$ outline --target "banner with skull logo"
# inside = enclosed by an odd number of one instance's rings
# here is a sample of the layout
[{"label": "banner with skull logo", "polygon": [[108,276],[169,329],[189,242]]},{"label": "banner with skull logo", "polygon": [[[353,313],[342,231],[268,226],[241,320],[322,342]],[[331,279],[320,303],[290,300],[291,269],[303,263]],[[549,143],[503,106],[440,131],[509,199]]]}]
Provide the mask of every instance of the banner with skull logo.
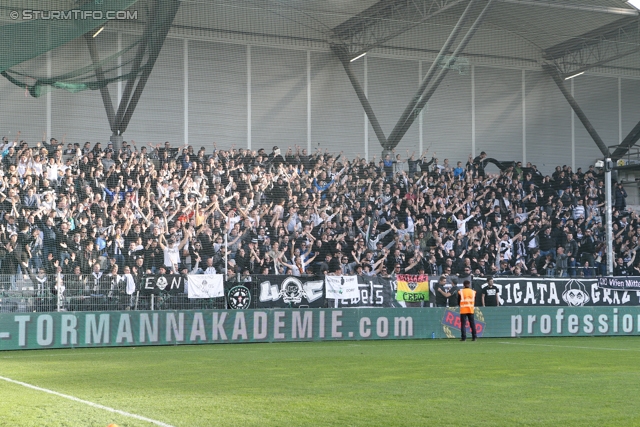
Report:
[{"label": "banner with skull logo", "polygon": [[185,277],[181,275],[176,275],[171,274],[167,275],[148,275],[143,278],[141,284],[140,295],[149,295],[169,294],[173,295],[185,293]]}]

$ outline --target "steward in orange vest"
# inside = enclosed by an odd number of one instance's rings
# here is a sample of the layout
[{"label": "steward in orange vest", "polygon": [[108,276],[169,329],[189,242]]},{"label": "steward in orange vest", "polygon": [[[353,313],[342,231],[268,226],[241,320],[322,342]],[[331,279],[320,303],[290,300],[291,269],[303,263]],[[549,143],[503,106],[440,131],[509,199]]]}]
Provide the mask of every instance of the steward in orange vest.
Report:
[{"label": "steward in orange vest", "polygon": [[458,292],[458,300],[460,308],[461,341],[466,341],[466,321],[468,318],[473,341],[477,340],[474,315],[475,291],[471,289],[471,284],[469,280],[465,280],[463,289]]}]

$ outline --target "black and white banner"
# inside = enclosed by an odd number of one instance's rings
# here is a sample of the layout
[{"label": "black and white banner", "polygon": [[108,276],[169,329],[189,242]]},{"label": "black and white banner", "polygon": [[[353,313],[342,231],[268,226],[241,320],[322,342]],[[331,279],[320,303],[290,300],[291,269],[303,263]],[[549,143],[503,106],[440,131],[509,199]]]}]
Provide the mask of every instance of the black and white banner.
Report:
[{"label": "black and white banner", "polygon": [[598,286],[603,289],[609,289],[625,291],[640,291],[640,277],[634,276],[630,276],[626,277],[602,277],[598,279]]},{"label": "black and white banner", "polygon": [[[517,278],[502,277],[494,279],[494,284],[498,289],[498,295],[501,306],[635,306],[640,305],[640,288],[607,288],[600,286],[601,279],[543,278],[521,277]],[[479,296],[487,281],[481,278],[473,280],[473,286]]]},{"label": "black and white banner", "polygon": [[149,295],[154,294],[156,295],[164,293],[173,294],[171,295],[185,293],[185,277],[181,275],[148,275],[143,278],[140,291],[141,295]]},{"label": "black and white banner", "polygon": [[325,307],[324,286],[324,278],[315,276],[307,277],[300,277],[277,275],[260,275],[254,276],[257,281],[257,291],[259,296],[257,302],[257,308],[276,308],[291,307],[296,308],[300,307],[321,308]]},{"label": "black and white banner", "polygon": [[356,276],[325,276],[326,292],[326,298],[331,299],[351,299],[359,297],[358,281]]},{"label": "black and white banner", "polygon": [[195,275],[188,275],[188,289],[187,287],[188,298],[192,299],[199,298],[215,298],[224,297],[224,274],[197,274]]},{"label": "black and white banner", "polygon": [[397,301],[395,297],[396,293],[396,282],[386,278],[365,276],[357,276],[358,284],[358,295],[354,298],[334,300],[331,306],[338,307],[401,307],[401,303]]},{"label": "black and white banner", "polygon": [[[597,279],[563,278],[498,277],[494,281],[501,306],[640,306],[640,277],[606,277]],[[255,276],[255,290],[257,295],[256,308],[310,307],[315,308],[325,307],[326,299],[332,299],[328,306],[337,307],[398,307],[402,304],[395,300],[396,286],[395,281],[379,277],[359,276],[344,276],[347,285],[351,285],[357,279],[357,292],[350,292],[338,299],[328,298],[325,288],[325,277],[301,277],[274,275]],[[187,277],[180,275],[150,275],[143,278],[140,288],[141,295],[162,294],[185,294]],[[484,278],[473,279],[473,285],[477,293],[476,304],[481,304],[481,290],[487,284]],[[202,283],[208,296],[212,290],[218,296],[218,278],[210,287],[205,275],[200,275],[207,284]],[[342,285],[341,276],[332,277]],[[435,281],[430,280],[432,288]]]}]

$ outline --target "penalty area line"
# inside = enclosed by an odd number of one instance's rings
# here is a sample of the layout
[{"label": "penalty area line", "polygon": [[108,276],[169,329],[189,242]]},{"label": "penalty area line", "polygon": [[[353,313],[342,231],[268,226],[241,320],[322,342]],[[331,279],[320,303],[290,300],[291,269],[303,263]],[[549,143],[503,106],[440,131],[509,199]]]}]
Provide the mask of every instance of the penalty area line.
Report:
[{"label": "penalty area line", "polygon": [[91,407],[115,413],[123,416],[147,422],[163,427],[173,427],[172,425],[155,420],[142,416],[106,406],[92,402],[44,388],[23,382],[0,376],[0,380],[15,384],[38,391],[43,392],[67,399],[76,402],[84,404]]}]

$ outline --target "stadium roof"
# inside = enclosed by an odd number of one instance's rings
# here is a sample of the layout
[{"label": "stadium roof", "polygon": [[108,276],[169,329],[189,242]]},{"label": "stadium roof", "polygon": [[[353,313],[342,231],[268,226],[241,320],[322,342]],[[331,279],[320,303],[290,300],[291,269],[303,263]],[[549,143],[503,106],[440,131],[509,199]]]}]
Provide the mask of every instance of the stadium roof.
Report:
[{"label": "stadium roof", "polygon": [[[183,0],[171,33],[199,37],[293,46],[311,49],[328,49],[333,45],[344,46],[352,57],[367,52],[429,59],[435,57],[468,4],[469,0]],[[543,64],[551,64],[565,77],[583,71],[640,77],[640,32],[638,10],[623,0],[495,0],[481,26],[462,55],[475,64],[542,69]],[[465,23],[465,29],[471,25],[487,0],[480,0]]]},{"label": "stadium roof", "polygon": [[[356,77],[350,70],[350,62],[367,53],[403,58],[435,61],[441,69],[461,69],[468,65],[483,65],[545,71],[552,77],[602,152],[607,153],[607,148],[562,82],[583,72],[640,78],[640,20],[638,10],[624,0],[184,0],[165,1],[158,0],[119,0],[118,5],[132,4],[129,9],[141,11],[137,19],[106,21],[106,30],[138,34],[143,42],[133,63],[125,98],[129,99],[136,76],[142,75],[129,107],[121,105],[117,114],[110,105],[106,106],[114,135],[121,135],[124,131],[168,31],[169,36],[332,52],[340,59],[382,146],[389,149],[395,147],[446,73],[427,74],[419,90],[420,96],[411,101],[391,134],[385,136]],[[0,7],[0,22],[10,22],[15,9],[36,8],[42,3],[27,0],[4,2]],[[93,68],[80,68],[95,72],[104,99],[108,101],[107,79],[103,78],[102,64],[92,56]],[[49,10],[83,7],[90,3],[85,0],[55,0],[47,3]],[[621,144],[626,147],[632,146],[640,137],[640,130],[632,132]],[[145,47],[149,50],[147,65],[140,67]],[[91,33],[84,34],[89,48],[95,49]]]},{"label": "stadium roof", "polygon": [[[353,58],[365,52],[427,60],[434,59],[471,0],[182,0],[169,35],[236,42],[286,46],[314,50],[328,50],[333,46],[340,46]],[[640,28],[638,10],[624,0],[494,0],[488,14],[462,55],[469,63],[541,70],[544,64],[552,64],[564,78],[583,71],[614,75],[640,77]],[[0,22],[11,23],[10,12],[15,9],[36,8],[43,3],[33,0],[3,2],[0,8]],[[142,34],[147,14],[143,12],[139,20],[109,22],[106,29]],[[489,0],[477,0],[477,4],[464,24],[463,35]],[[48,10],[59,4],[61,10],[79,5],[78,0],[47,1]],[[132,9],[147,7],[149,2],[142,0],[133,5]]]}]

